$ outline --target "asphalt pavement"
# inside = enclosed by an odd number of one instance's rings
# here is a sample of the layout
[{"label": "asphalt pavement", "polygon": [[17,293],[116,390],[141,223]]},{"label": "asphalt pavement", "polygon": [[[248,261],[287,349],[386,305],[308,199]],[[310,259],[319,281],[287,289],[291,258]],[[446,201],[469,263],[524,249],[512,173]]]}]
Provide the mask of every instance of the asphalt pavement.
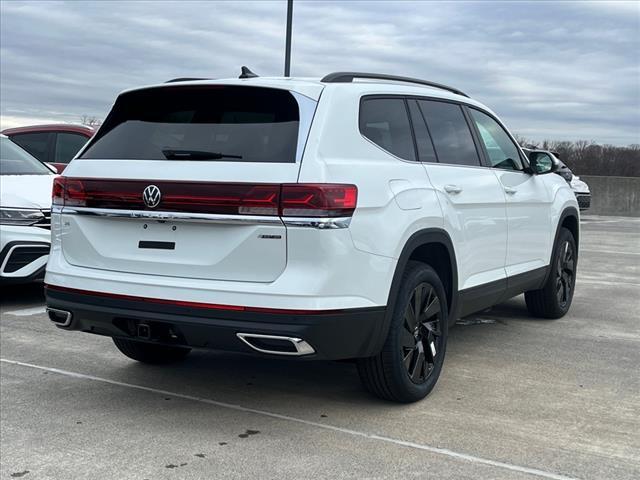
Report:
[{"label": "asphalt pavement", "polygon": [[299,362],[194,350],[184,362],[169,366],[147,366],[128,360],[117,351],[109,338],[59,330],[45,318],[41,285],[1,288],[0,318],[0,479],[216,479],[220,478],[287,479],[325,478],[528,479],[640,479],[640,219],[584,216],[577,286],[571,311],[564,318],[552,321],[529,318],[522,295],[480,314],[462,319],[450,333],[446,360],[439,383],[428,398],[412,405],[397,405],[373,398],[362,389],[352,362]]}]

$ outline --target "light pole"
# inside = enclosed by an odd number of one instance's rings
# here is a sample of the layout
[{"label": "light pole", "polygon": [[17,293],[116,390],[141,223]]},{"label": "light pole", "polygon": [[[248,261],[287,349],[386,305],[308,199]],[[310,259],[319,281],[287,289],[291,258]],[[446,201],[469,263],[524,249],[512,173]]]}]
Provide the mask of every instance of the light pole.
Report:
[{"label": "light pole", "polygon": [[291,46],[292,26],[293,0],[287,0],[287,15],[286,36],[285,55],[285,59],[284,76],[289,78],[290,74]]}]

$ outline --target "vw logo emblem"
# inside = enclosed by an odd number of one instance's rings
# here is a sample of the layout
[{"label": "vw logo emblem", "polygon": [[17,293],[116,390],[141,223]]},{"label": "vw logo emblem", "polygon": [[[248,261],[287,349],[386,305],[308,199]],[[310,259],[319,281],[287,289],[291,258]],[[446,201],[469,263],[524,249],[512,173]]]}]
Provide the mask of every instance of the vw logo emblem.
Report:
[{"label": "vw logo emblem", "polygon": [[161,191],[157,186],[153,185],[149,185],[144,189],[143,194],[143,200],[146,206],[150,208],[154,208],[158,206],[161,200]]}]

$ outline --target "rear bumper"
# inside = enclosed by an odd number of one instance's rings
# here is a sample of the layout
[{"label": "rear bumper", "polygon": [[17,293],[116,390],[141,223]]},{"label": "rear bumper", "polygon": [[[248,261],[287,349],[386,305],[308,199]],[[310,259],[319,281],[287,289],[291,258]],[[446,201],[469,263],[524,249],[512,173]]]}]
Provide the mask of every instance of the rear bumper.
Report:
[{"label": "rear bumper", "polygon": [[[313,348],[314,353],[302,355],[298,358],[325,359],[333,360],[373,356],[380,350],[383,340],[384,307],[349,309],[320,312],[277,312],[244,310],[240,307],[218,308],[174,304],[165,301],[122,296],[111,296],[95,292],[73,291],[49,286],[46,290],[46,307],[71,313],[70,323],[66,326],[56,325],[66,330],[75,330],[108,336],[142,340],[155,343],[268,355],[256,351],[239,338],[238,334],[252,334],[301,339]],[[145,338],[140,337],[140,324],[150,327],[144,328]]]}]

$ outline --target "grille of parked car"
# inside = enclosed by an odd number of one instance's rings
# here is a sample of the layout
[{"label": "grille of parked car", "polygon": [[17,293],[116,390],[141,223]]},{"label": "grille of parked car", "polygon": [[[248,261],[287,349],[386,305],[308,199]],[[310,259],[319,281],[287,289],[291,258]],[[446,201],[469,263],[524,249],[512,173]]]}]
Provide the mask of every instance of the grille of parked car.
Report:
[{"label": "grille of parked car", "polygon": [[591,195],[586,195],[576,194],[576,198],[580,209],[588,209],[590,206]]}]

